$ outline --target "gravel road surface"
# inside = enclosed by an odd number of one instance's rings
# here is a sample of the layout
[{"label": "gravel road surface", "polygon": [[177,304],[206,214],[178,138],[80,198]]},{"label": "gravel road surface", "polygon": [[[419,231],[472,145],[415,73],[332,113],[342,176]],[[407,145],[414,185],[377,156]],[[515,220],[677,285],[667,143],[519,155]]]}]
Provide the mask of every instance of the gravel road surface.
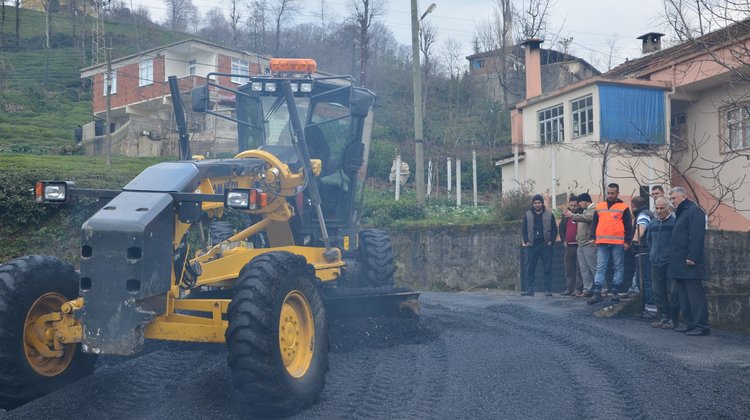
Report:
[{"label": "gravel road surface", "polygon": [[[551,418],[560,419],[599,418],[656,419],[749,418],[750,410],[750,336],[714,330],[709,337],[690,337],[671,331],[651,328],[648,323],[629,317],[602,319],[592,317],[592,309],[580,299],[554,296],[527,298],[504,292],[424,293],[421,298],[422,314],[419,320],[381,317],[331,321],[330,371],[319,403],[293,417],[297,419],[508,419]],[[102,357],[94,375],[7,413],[0,413],[2,419],[245,419],[240,397],[231,387],[224,346],[149,342],[144,353],[132,358]]]}]

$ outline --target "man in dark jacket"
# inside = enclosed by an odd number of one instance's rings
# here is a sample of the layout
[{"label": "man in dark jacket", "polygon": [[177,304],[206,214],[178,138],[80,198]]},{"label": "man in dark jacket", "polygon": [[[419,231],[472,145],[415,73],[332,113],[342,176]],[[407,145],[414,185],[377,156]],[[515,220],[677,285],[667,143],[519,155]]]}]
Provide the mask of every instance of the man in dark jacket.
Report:
[{"label": "man in dark jacket", "polygon": [[709,335],[707,303],[702,281],[706,277],[704,257],[704,246],[706,226],[706,216],[702,209],[692,201],[688,199],[685,189],[681,187],[675,187],[670,190],[669,196],[676,213],[676,218],[670,243],[670,255],[668,267],[668,274],[676,282],[680,304],[686,325],[678,327],[675,331],[685,333],[692,336],[700,336]]},{"label": "man in dark jacket", "polygon": [[667,272],[670,255],[671,238],[675,221],[671,206],[667,198],[660,197],[655,199],[655,208],[656,216],[650,223],[647,230],[646,239],[648,245],[651,265],[651,276],[653,292],[660,319],[650,324],[655,328],[674,329],[677,324],[680,312],[679,299],[675,281],[668,277]]},{"label": "man in dark jacket", "polygon": [[535,271],[537,262],[541,257],[544,276],[545,296],[551,296],[551,276],[552,246],[557,235],[557,227],[554,217],[551,212],[546,211],[543,201],[543,197],[537,193],[532,199],[532,206],[526,213],[523,220],[522,233],[523,245],[526,249],[527,263],[526,290],[522,292],[522,296],[534,296]]},{"label": "man in dark jacket", "polygon": [[579,206],[578,197],[574,195],[570,195],[568,205],[568,212],[564,212],[560,222],[559,231],[560,239],[564,247],[564,256],[563,261],[566,284],[566,291],[561,294],[563,296],[570,296],[583,289],[583,282],[579,268],[577,255],[578,245],[577,239],[578,223],[566,214],[577,214],[582,212]]}]

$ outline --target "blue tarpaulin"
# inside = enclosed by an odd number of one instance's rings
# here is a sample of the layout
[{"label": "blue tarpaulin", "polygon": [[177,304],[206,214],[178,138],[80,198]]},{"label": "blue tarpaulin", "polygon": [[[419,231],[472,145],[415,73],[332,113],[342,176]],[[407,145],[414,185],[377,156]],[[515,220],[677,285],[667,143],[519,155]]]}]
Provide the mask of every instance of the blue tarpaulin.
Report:
[{"label": "blue tarpaulin", "polygon": [[601,130],[600,135],[601,142],[616,142],[640,144],[665,144],[665,104],[666,96],[664,90],[658,89],[611,85],[600,85],[599,89]]}]

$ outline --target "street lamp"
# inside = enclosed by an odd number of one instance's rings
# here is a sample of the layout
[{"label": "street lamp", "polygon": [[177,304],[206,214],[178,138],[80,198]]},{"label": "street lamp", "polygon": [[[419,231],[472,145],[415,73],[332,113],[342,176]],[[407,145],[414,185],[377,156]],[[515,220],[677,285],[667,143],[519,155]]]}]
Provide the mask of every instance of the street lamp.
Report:
[{"label": "street lamp", "polygon": [[424,18],[436,8],[436,4],[432,3],[420,17],[418,13],[417,0],[411,0],[411,18],[412,40],[413,82],[413,101],[415,133],[415,157],[416,163],[415,168],[417,201],[422,206],[425,201],[424,168],[423,133],[421,78],[420,52],[419,45],[419,24]]}]

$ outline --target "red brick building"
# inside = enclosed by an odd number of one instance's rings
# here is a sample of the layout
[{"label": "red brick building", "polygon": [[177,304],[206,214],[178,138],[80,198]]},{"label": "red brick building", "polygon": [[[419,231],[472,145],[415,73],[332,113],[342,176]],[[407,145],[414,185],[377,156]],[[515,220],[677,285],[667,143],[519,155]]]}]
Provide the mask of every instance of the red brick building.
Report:
[{"label": "red brick building", "polygon": [[[110,97],[110,130],[112,134],[112,153],[116,155],[149,156],[175,154],[175,126],[168,80],[168,76],[177,76],[182,93],[187,93],[196,85],[204,84],[209,73],[229,73],[249,76],[268,72],[269,58],[260,55],[224,47],[204,41],[190,39],[113,60]],[[88,155],[103,154],[107,93],[106,82],[107,63],[81,69],[81,76],[92,80],[93,122],[84,126],[82,143]],[[195,152],[202,153],[201,149],[231,152],[236,138],[233,127],[228,127],[210,116],[198,115],[189,115],[189,124]],[[245,77],[216,76],[215,80],[221,85],[235,88],[246,82]]]}]

